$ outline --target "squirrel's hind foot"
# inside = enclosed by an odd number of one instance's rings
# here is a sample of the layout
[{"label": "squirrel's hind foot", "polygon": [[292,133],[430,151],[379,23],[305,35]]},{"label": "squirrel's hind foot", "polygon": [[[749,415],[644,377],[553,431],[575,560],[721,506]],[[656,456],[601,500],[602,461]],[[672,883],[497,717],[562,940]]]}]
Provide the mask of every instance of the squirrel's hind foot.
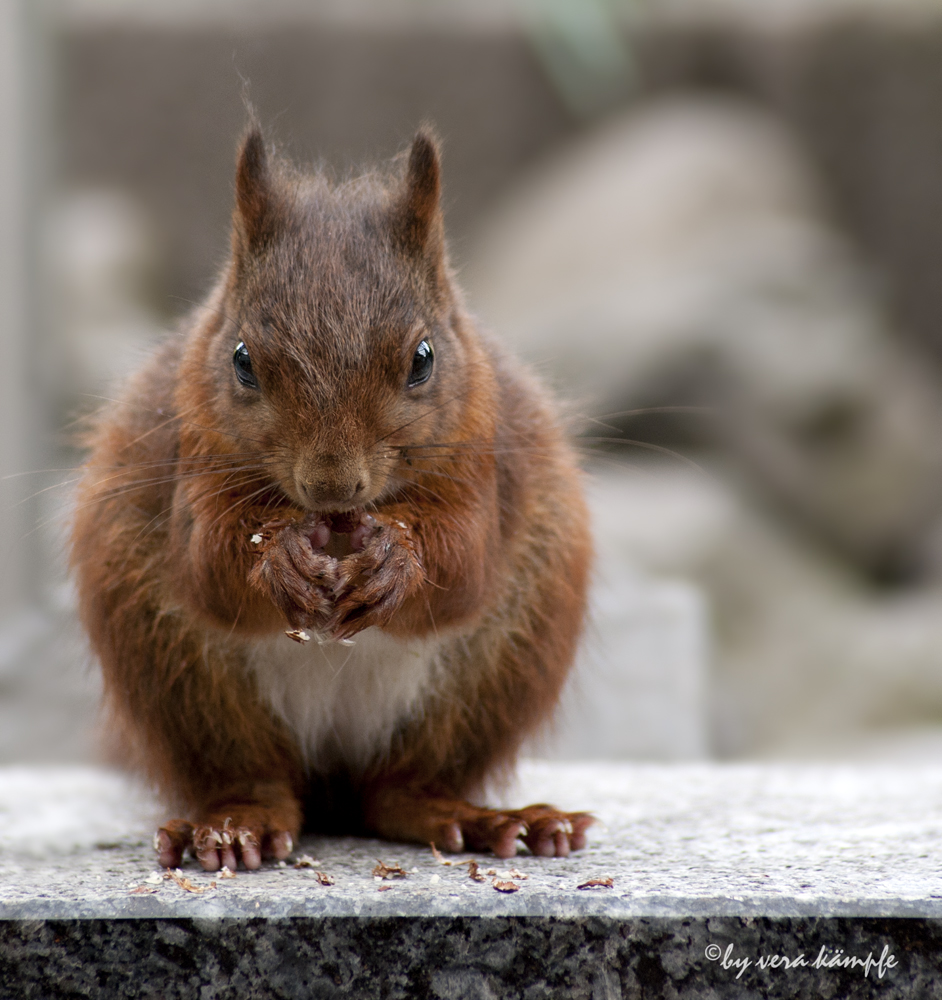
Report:
[{"label": "squirrel's hind foot", "polygon": [[267,816],[253,815],[251,808],[241,807],[236,815],[223,817],[217,816],[209,817],[206,822],[196,824],[180,819],[170,820],[155,833],[154,844],[161,867],[175,868],[180,865],[185,853],[189,852],[197,859],[204,870],[214,872],[225,866],[234,872],[240,865],[248,870],[259,869],[264,858],[283,860],[289,856],[294,847],[294,839],[290,831],[272,825]]},{"label": "squirrel's hind foot", "polygon": [[520,839],[536,856],[568,856],[571,851],[585,848],[586,830],[597,820],[588,813],[567,813],[545,804],[533,805],[520,810],[496,810],[472,805],[464,801],[424,796],[401,790],[379,796],[371,810],[372,828],[387,839],[432,843],[453,854],[461,851],[490,851],[502,859],[515,856]]}]

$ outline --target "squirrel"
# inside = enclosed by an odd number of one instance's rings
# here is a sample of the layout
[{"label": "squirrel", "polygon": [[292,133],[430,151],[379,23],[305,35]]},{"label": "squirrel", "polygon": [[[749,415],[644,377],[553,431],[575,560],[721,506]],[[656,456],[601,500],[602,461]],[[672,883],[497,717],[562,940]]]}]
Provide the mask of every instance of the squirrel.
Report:
[{"label": "squirrel", "polygon": [[425,126],[391,168],[341,183],[300,171],[269,149],[254,119],[238,149],[230,256],[212,290],[93,423],[73,521],[71,555],[82,620],[103,671],[105,697],[121,757],[151,781],[177,815],[154,834],[159,864],[175,868],[189,851],[207,872],[287,858],[302,830],[368,835],[512,857],[521,838],[535,855],[559,856],[584,846],[592,816],[541,805],[500,811],[473,804],[491,780],[510,769],[523,740],[550,717],[575,654],[585,616],[591,545],[580,470],[548,396],[521,364],[474,324],[458,289],[445,246],[438,140]]}]

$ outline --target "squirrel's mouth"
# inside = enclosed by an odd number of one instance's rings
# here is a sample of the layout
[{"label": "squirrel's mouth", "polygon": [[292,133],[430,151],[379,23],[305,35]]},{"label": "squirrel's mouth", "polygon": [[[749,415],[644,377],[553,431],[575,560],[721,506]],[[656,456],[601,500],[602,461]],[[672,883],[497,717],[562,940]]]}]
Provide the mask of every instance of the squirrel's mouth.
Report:
[{"label": "squirrel's mouth", "polygon": [[360,507],[349,510],[328,512],[323,515],[323,523],[317,526],[309,536],[312,546],[317,550],[338,559],[342,559],[354,552],[361,550],[370,536],[376,529],[376,521]]},{"label": "squirrel's mouth", "polygon": [[338,510],[327,512],[322,515],[324,521],[330,528],[333,533],[344,535],[352,534],[360,524],[365,512],[362,507],[356,507],[344,510]]}]

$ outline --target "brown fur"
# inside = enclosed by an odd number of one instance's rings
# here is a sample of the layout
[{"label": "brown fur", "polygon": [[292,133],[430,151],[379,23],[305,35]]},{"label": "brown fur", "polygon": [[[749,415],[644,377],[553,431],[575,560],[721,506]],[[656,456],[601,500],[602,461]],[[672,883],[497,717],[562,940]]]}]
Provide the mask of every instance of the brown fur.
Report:
[{"label": "brown fur", "polygon": [[[107,699],[130,756],[190,820],[167,823],[157,839],[163,863],[176,863],[187,846],[210,868],[239,860],[255,868],[261,850],[283,857],[302,827],[302,801],[308,825],[511,853],[519,834],[539,853],[563,853],[582,844],[589,818],[543,807],[499,814],[467,804],[489,777],[512,764],[521,742],[552,713],[582,630],[590,544],[579,473],[546,397],[520,366],[477,330],[464,308],[444,253],[438,147],[426,132],[416,136],[403,176],[368,176],[342,185],[298,174],[268,155],[259,131],[251,129],[238,156],[231,259],[213,291],[97,422],[74,524],[72,555],[84,622],[103,667]],[[307,760],[285,722],[264,702],[246,665],[247,642],[291,628],[310,629],[337,641],[372,626],[400,638],[435,637],[443,679],[362,768],[351,770]],[[345,512],[369,512],[377,524],[361,550],[334,554],[312,548],[311,532]],[[416,346],[427,337],[435,348],[432,377],[423,385],[405,387]],[[260,389],[241,386],[233,370],[233,349],[244,340]]]}]

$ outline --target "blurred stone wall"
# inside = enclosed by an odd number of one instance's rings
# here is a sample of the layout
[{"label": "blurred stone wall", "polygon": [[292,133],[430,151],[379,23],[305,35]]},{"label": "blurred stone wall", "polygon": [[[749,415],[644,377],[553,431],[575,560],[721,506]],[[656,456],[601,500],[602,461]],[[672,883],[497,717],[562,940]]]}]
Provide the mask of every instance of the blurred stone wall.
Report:
[{"label": "blurred stone wall", "polygon": [[734,11],[716,18],[692,12],[654,25],[639,39],[640,77],[649,91],[691,86],[725,90],[752,97],[781,113],[804,141],[850,234],[859,240],[869,258],[882,270],[901,329],[942,358],[942,281],[938,280],[942,264],[942,7],[932,2],[913,4],[891,2],[878,5],[848,4],[830,16],[808,16],[767,24]]},{"label": "blurred stone wall", "polygon": [[460,257],[462,238],[479,212],[522,165],[563,136],[572,125],[520,34],[488,30],[448,30],[436,26],[380,29],[306,20],[295,26],[154,29],[149,26],[66,27],[60,34],[59,145],[61,176],[66,186],[114,186],[138,197],[159,226],[166,264],[163,294],[182,298],[159,303],[164,313],[179,314],[190,300],[201,296],[227,249],[235,146],[246,122],[242,79],[265,127],[299,161],[327,163],[341,175],[357,165],[391,157],[405,147],[420,122],[433,121],[445,143],[446,208],[453,247]]},{"label": "blurred stone wall", "polygon": [[[161,311],[178,314],[187,300],[200,294],[225,250],[234,144],[245,120],[241,78],[271,133],[302,159],[322,159],[341,169],[396,153],[420,121],[432,119],[445,139],[447,208],[455,255],[461,261],[463,240],[479,213],[521,168],[580,128],[543,71],[524,30],[511,16],[478,23],[413,19],[396,25],[297,16],[297,24],[159,24],[71,19],[58,30],[59,168],[66,185],[114,185],[139,197],[161,225],[167,270],[159,290]],[[942,283],[936,278],[942,259],[942,14],[929,0],[921,4],[754,4],[749,17],[736,4],[648,4],[646,17],[634,21],[628,37],[637,67],[635,95],[692,86],[719,89],[753,97],[782,113],[808,145],[846,225],[886,276],[901,327],[942,357]]]}]

